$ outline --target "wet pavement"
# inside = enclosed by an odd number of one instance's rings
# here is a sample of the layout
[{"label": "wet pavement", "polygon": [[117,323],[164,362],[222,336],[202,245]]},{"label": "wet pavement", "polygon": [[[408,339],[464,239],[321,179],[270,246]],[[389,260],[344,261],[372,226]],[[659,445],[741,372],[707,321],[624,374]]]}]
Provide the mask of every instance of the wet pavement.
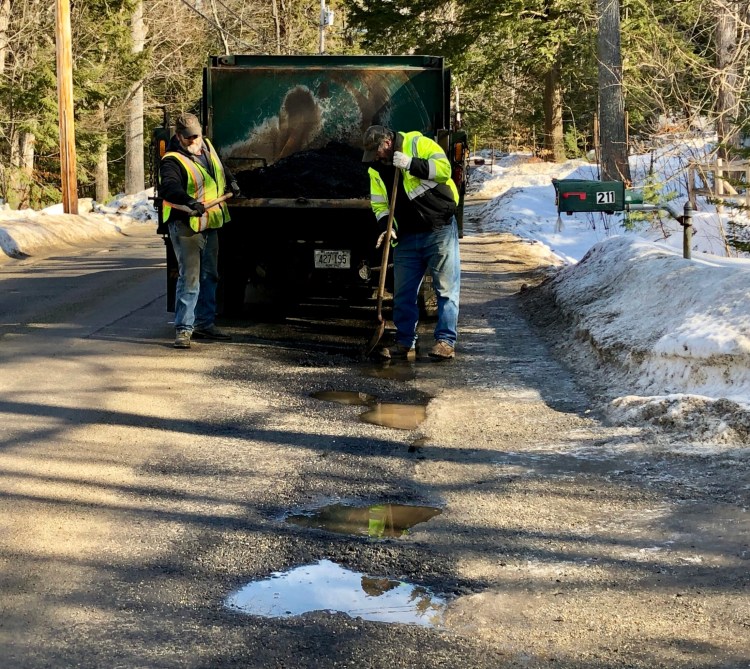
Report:
[{"label": "wet pavement", "polygon": [[[18,313],[0,335],[0,419],[0,548],[2,599],[0,655],[12,669],[99,667],[188,669],[357,666],[363,669],[489,669],[559,667],[566,669],[738,669],[747,665],[748,488],[730,484],[747,471],[747,454],[730,448],[718,456],[647,442],[642,432],[598,423],[594,403],[524,318],[517,293],[523,283],[536,280],[537,248],[514,237],[470,235],[464,238],[461,332],[456,361],[446,366],[423,360],[379,366],[360,354],[373,328],[374,312],[309,304],[275,321],[252,313],[224,324],[234,341],[195,346],[188,354],[172,351],[170,316],[164,312],[161,249],[153,240],[128,240],[131,251],[24,264],[2,278],[14,291],[0,301]],[[432,323],[420,326],[421,341],[430,343]],[[373,411],[376,425],[361,418]]]}]

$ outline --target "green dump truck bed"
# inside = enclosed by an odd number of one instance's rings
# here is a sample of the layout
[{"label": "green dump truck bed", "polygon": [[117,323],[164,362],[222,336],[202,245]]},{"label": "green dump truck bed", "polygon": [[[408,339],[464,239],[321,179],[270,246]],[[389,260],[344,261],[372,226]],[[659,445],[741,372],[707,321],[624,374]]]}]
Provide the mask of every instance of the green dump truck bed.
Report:
[{"label": "green dump truck bed", "polygon": [[366,165],[361,162],[363,132],[371,124],[382,124],[399,131],[418,130],[442,144],[450,158],[455,155],[450,129],[450,74],[440,56],[260,56],[226,55],[210,57],[204,72],[202,115],[206,133],[239,182],[243,196],[228,202],[232,221],[221,230],[220,272],[225,313],[238,310],[244,305],[248,286],[265,285],[292,299],[303,293],[368,299],[377,285],[380,254],[374,247],[378,227],[369,205],[369,179]]}]

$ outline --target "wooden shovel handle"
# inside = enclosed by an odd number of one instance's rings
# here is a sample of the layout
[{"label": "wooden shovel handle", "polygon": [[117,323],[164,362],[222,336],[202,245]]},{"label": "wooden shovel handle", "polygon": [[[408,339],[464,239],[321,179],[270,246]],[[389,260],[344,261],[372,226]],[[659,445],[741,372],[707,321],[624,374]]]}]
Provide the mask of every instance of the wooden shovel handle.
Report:
[{"label": "wooden shovel handle", "polygon": [[384,295],[387,267],[388,265],[389,251],[391,244],[391,234],[395,211],[395,207],[399,181],[400,171],[397,167],[395,171],[389,204],[389,212],[387,221],[381,267],[377,297],[377,312],[378,320],[382,322],[382,303]]},{"label": "wooden shovel handle", "polygon": [[[215,199],[208,202],[204,203],[204,208],[207,210],[233,197],[233,193],[225,193],[225,194]],[[197,212],[187,205],[171,204],[171,207],[184,212],[189,213],[192,215],[197,215]]]}]

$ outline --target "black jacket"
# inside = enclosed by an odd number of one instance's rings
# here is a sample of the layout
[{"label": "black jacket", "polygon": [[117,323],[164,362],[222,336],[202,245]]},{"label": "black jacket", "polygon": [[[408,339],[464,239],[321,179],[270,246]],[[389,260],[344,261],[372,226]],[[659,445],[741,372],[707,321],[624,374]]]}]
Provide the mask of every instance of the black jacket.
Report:
[{"label": "black jacket", "polygon": [[[186,190],[188,181],[187,174],[178,159],[167,157],[160,162],[158,196],[173,204],[187,205],[191,199]],[[175,134],[171,139],[167,147],[167,152],[175,152],[180,153],[197,162],[209,172],[214,177],[212,164],[210,160],[204,162],[184,149]],[[173,221],[180,220],[188,224],[189,214],[176,209],[172,209],[169,220]],[[235,179],[226,166],[222,163],[228,192],[230,183]]]}]

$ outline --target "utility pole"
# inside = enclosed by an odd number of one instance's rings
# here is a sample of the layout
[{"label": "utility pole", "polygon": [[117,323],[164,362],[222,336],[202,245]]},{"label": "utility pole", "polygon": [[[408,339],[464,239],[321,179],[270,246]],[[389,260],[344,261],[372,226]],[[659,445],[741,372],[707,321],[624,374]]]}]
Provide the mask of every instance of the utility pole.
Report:
[{"label": "utility pole", "polygon": [[326,7],[325,0],[321,0],[320,5],[320,23],[319,27],[320,31],[319,44],[319,53],[325,53],[325,31],[327,27],[333,25],[334,17],[334,12],[330,10]]},{"label": "utility pole", "polygon": [[70,11],[69,0],[56,0],[56,56],[59,120],[61,176],[63,207],[65,213],[78,214],[75,137],[73,107],[72,58]]}]

